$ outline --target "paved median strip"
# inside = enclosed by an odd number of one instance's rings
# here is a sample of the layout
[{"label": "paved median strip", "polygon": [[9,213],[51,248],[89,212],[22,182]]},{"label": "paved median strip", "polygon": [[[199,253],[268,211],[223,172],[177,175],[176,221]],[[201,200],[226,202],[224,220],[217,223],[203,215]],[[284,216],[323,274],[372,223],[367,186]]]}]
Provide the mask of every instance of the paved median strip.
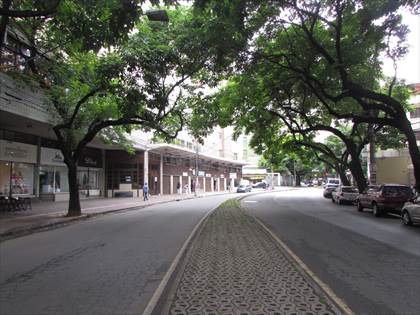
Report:
[{"label": "paved median strip", "polygon": [[159,313],[177,315],[187,314],[192,315],[197,314],[239,314],[243,315],[260,314],[322,314],[326,315],[335,314],[349,314],[346,310],[332,300],[326,292],[287,254],[278,243],[253,217],[248,215],[240,208],[238,200],[230,200],[214,211],[209,217],[186,253],[181,267],[167,294],[160,302]]}]

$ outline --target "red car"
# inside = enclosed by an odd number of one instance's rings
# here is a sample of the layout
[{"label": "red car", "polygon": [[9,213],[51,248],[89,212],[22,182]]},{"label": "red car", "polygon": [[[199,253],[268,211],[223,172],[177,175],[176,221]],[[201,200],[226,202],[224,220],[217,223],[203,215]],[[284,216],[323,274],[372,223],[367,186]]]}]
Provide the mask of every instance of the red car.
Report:
[{"label": "red car", "polygon": [[370,186],[361,193],[359,195],[357,199],[357,207],[358,211],[363,211],[363,208],[372,208],[374,216],[378,217],[385,213],[390,212],[401,214],[401,210],[405,202],[406,202],[413,197],[413,193],[410,187],[405,185],[391,184],[385,184],[380,186]]}]

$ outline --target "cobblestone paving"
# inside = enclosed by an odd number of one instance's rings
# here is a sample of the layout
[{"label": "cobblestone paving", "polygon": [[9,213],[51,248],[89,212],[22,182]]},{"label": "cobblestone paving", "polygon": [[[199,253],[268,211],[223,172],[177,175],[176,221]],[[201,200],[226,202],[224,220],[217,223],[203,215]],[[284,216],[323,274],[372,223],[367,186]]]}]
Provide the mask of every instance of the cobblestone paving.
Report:
[{"label": "cobblestone paving", "polygon": [[187,315],[204,314],[208,315],[231,314],[239,315],[262,314],[266,315],[273,314],[321,314],[325,315],[336,314],[330,306],[326,297],[318,292],[302,274],[299,270],[282,252],[278,245],[260,225],[251,217],[238,208],[233,207],[222,207],[213,212],[187,255],[187,261],[168,312],[173,315],[189,314]]}]

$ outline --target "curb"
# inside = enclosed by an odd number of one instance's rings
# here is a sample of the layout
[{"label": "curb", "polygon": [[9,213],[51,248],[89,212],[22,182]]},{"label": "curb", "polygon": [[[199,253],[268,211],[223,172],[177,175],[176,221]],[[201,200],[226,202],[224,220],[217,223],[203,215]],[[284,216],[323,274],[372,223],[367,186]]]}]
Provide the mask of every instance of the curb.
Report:
[{"label": "curb", "polygon": [[356,315],[345,302],[341,298],[336,295],[330,287],[319,278],[315,274],[293,251],[258,218],[248,212],[247,214],[251,217],[265,230],[280,247],[284,254],[288,257],[290,261],[296,264],[307,277],[313,283],[321,290],[323,294],[329,298],[337,309],[343,314],[348,315]]}]

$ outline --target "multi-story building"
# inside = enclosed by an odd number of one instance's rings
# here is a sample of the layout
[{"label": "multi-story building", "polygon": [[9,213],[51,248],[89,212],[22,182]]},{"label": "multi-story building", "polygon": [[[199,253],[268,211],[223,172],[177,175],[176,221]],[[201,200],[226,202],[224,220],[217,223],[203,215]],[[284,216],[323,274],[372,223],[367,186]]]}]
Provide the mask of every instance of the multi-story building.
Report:
[{"label": "multi-story building", "polygon": [[[414,185],[415,182],[412,163],[407,147],[399,150],[392,149],[375,152],[377,184],[388,183],[397,183],[401,184]],[[420,83],[408,85],[411,91],[409,102],[412,107],[412,109],[408,115],[417,140],[417,145],[420,146]]]}]

